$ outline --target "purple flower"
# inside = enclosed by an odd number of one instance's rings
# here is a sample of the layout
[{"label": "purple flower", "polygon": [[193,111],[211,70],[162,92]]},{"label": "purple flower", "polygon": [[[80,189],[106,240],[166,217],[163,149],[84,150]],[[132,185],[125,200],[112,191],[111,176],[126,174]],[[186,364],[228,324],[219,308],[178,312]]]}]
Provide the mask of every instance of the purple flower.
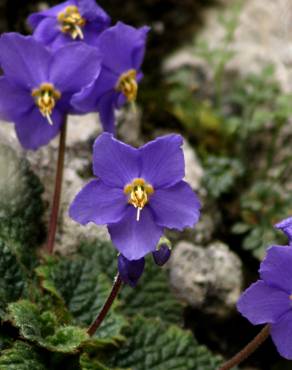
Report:
[{"label": "purple flower", "polygon": [[47,45],[55,49],[77,40],[81,40],[91,45],[96,45],[99,34],[107,28],[110,24],[110,19],[103,9],[97,5],[95,0],[70,0],[41,12],[35,13],[29,16],[28,21],[29,25],[35,30],[33,36],[38,40]]},{"label": "purple flower", "polygon": [[200,204],[195,194],[187,183],[182,180],[184,176],[184,158],[182,150],[182,137],[178,135],[169,135],[159,138],[137,149],[123,143],[113,138],[112,134],[104,133],[96,139],[94,146],[93,163],[93,171],[97,179],[91,181],[80,191],[71,205],[69,213],[74,220],[84,225],[91,221],[97,224],[106,224],[114,244],[120,253],[128,260],[139,260],[149,253],[154,252],[162,234],[165,228],[181,230],[188,226],[192,226],[198,221]]},{"label": "purple flower", "polygon": [[285,233],[288,238],[289,244],[290,245],[292,245],[292,217],[289,217],[276,224],[275,227]]},{"label": "purple flower", "polygon": [[144,270],[145,263],[145,259],[143,258],[142,258],[138,260],[133,260],[131,261],[127,259],[122,255],[119,255],[118,260],[118,268],[120,276],[123,282],[130,285],[131,287],[135,287]]},{"label": "purple flower", "polygon": [[101,73],[96,81],[90,86],[75,96],[72,102],[79,110],[85,112],[94,111],[98,111],[105,131],[114,133],[114,122],[115,124],[114,110],[120,108],[126,101],[131,102],[135,101],[138,89],[138,82],[142,79],[141,65],[144,57],[146,38],[149,29],[147,26],[137,29],[119,22],[115,26],[104,31],[98,39],[97,45],[103,56]]},{"label": "purple flower", "polygon": [[271,324],[271,336],[280,354],[287,359],[292,359],[292,347],[291,343],[292,327],[292,248],[285,246],[273,246],[268,249],[266,259],[261,263],[260,272],[260,280],[250,286],[242,295],[238,303],[237,307],[240,313],[248,319],[251,323],[255,325],[267,323]]},{"label": "purple flower", "polygon": [[[118,258],[118,268],[121,278],[124,283],[128,284],[133,287],[135,287],[144,270],[145,262],[144,258],[137,260],[128,260],[127,258],[120,254]],[[171,255],[171,245],[170,241],[166,238],[162,237],[159,242],[156,250],[152,252],[152,255],[155,263],[159,266],[163,266],[169,259]]]},{"label": "purple flower", "polygon": [[67,113],[75,113],[70,104],[70,100],[73,94],[79,91],[97,77],[100,71],[100,58],[97,49],[81,43],[72,44],[65,46],[54,53],[49,51],[40,43],[30,36],[24,36],[14,33],[3,34],[0,40],[0,63],[5,75],[0,78],[0,113],[6,119],[14,122],[17,135],[23,147],[27,149],[36,149],[46,144],[57,135]]},{"label": "purple flower", "polygon": [[161,244],[157,250],[152,253],[153,254],[153,258],[155,262],[158,266],[163,266],[169,259],[171,255],[171,250],[167,244]]}]

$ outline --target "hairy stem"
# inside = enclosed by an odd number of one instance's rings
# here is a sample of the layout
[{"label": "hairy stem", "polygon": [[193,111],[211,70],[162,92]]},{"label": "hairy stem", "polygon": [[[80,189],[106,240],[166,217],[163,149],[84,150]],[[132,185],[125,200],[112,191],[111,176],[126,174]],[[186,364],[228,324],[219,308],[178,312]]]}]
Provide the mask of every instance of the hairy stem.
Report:
[{"label": "hairy stem", "polygon": [[67,123],[66,118],[65,121],[61,128],[60,135],[58,157],[56,175],[55,180],[55,184],[53,200],[52,209],[49,224],[47,244],[46,247],[49,254],[53,254],[56,232],[58,218],[62,186],[63,174],[65,151]]},{"label": "hairy stem", "polygon": [[116,298],[122,284],[122,281],[119,274],[118,273],[114,281],[112,289],[105,303],[97,317],[90,326],[86,332],[90,335],[88,336],[93,336],[98,328],[101,324],[109,311],[115,299]]},{"label": "hairy stem", "polygon": [[266,325],[252,341],[247,344],[244,348],[229,360],[222,365],[219,369],[220,370],[229,370],[238,365],[242,362],[254,352],[269,336],[270,334],[270,325]]}]

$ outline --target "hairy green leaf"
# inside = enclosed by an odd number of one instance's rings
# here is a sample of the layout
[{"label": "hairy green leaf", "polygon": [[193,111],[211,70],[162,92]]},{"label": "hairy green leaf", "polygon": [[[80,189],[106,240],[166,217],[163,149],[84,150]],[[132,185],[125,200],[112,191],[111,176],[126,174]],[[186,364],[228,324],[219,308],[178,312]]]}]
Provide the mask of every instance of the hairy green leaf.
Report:
[{"label": "hairy green leaf", "polygon": [[[134,289],[126,285],[123,286],[120,292],[119,297],[122,304],[122,311],[130,317],[138,313],[148,317],[159,317],[163,320],[170,323],[178,323],[182,321],[182,305],[178,302],[170,291],[168,282],[167,271],[155,264],[151,256],[146,259],[145,270],[138,284]],[[117,257],[115,248],[109,243],[103,243],[97,242],[89,245],[83,245],[82,252],[88,255],[94,262],[97,271],[107,273],[110,279],[116,272]]]},{"label": "hairy green leaf", "polygon": [[12,348],[2,351],[0,357],[0,370],[48,370],[43,361],[41,357],[34,348],[23,342],[19,341],[14,344]]},{"label": "hairy green leaf", "polygon": [[[43,287],[48,290],[51,294],[64,303],[72,315],[76,324],[87,326],[93,321],[101,309],[111,290],[111,284],[106,276],[98,271],[98,266],[93,258],[86,258],[82,256],[75,256],[73,259],[63,258],[58,260],[50,259],[46,265],[37,268],[37,273],[41,278]],[[125,318],[116,312],[116,307],[119,305],[117,300],[106,318],[97,332],[94,338],[98,339],[100,344],[115,343],[123,339],[120,333],[122,329],[126,324]]]},{"label": "hairy green leaf", "polygon": [[123,306],[122,307],[123,311],[130,317],[138,313],[149,318],[157,318],[157,317],[166,322],[173,323],[181,323],[183,316],[183,307],[181,303],[177,301],[173,294],[171,293],[168,280],[167,271],[154,263],[153,259],[149,256],[146,260],[146,268],[138,284],[134,289],[129,286],[124,286],[121,292],[120,297]]},{"label": "hairy green leaf", "polygon": [[0,317],[4,319],[7,303],[13,302],[17,300],[21,297],[26,296],[28,292],[28,281],[27,277],[28,273],[25,266],[19,261],[18,255],[13,253],[11,249],[2,241],[0,241],[0,277],[1,275],[0,284]]},{"label": "hairy green leaf", "polygon": [[90,358],[88,354],[85,353],[80,356],[80,362],[81,370],[110,370],[109,368],[104,365],[99,361],[96,359],[94,359]]},{"label": "hairy green leaf", "polygon": [[140,317],[136,317],[132,322],[125,334],[128,339],[126,343],[116,352],[112,356],[109,365],[130,368],[138,370],[216,370],[221,360],[218,356],[214,356],[206,347],[199,345],[190,332],[183,330],[176,326],[167,326],[159,320],[147,319]]},{"label": "hairy green leaf", "polygon": [[36,343],[45,348],[54,352],[71,353],[75,352],[81,344],[87,340],[88,336],[85,330],[74,326],[59,326],[56,316],[52,312],[46,311],[41,313],[36,305],[26,300],[22,300],[9,305],[9,310],[13,322],[20,330],[21,335],[25,338]]}]

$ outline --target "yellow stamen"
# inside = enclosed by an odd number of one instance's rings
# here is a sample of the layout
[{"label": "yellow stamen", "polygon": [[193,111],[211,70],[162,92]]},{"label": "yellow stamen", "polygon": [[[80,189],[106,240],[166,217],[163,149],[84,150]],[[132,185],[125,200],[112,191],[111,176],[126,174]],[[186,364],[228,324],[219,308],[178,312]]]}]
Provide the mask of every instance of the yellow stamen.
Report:
[{"label": "yellow stamen", "polygon": [[292,300],[292,293],[289,297],[290,300]]},{"label": "yellow stamen", "polygon": [[58,22],[60,23],[62,32],[70,34],[73,40],[77,39],[79,37],[80,39],[84,39],[84,37],[82,29],[84,26],[86,22],[86,20],[80,15],[79,10],[77,6],[71,5],[73,6],[70,6],[66,7],[64,11],[58,14]]},{"label": "yellow stamen", "polygon": [[137,78],[137,74],[136,70],[132,69],[121,75],[116,85],[116,90],[123,93],[126,97],[128,101],[128,102],[133,103],[136,99],[138,90],[138,86],[136,78]]},{"label": "yellow stamen", "polygon": [[40,112],[47,120],[50,125],[53,125],[53,120],[52,122],[51,116],[57,100],[59,100],[61,96],[61,93],[56,89],[55,88],[53,84],[49,83],[42,83],[39,88],[34,89],[31,94],[33,98],[34,97],[36,105],[39,107]]},{"label": "yellow stamen", "polygon": [[125,186],[124,189],[124,193],[128,195],[129,197],[128,202],[134,206],[137,210],[137,215],[136,220],[139,221],[140,219],[141,212],[146,204],[147,204],[149,200],[149,196],[154,192],[153,186],[149,184],[142,178],[135,178],[132,183]]}]

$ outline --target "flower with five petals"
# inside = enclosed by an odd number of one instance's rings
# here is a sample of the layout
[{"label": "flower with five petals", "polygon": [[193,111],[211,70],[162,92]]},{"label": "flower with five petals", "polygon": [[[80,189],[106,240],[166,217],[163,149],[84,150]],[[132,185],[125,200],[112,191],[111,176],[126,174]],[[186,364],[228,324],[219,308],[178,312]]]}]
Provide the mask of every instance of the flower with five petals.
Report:
[{"label": "flower with five petals", "polygon": [[[187,183],[183,181],[184,173],[184,158],[182,148],[182,137],[178,135],[169,135],[158,138],[137,149],[118,141],[110,133],[104,133],[96,139],[94,146],[93,161],[93,172],[97,178],[88,183],[77,195],[70,207],[69,213],[72,219],[84,225],[91,222],[101,225],[107,225],[113,243],[120,253],[129,261],[139,260],[149,253],[154,252],[165,228],[181,230],[186,227],[195,225],[199,218],[200,201]],[[142,268],[142,263],[138,266]]]},{"label": "flower with five petals", "polygon": [[83,41],[88,44],[95,46],[99,35],[103,31],[110,25],[110,19],[103,9],[97,5],[95,0],[69,0],[46,10],[36,13],[31,14],[28,19],[28,23],[34,30],[33,36],[39,41],[48,46],[55,49],[75,41]]},{"label": "flower with five petals", "polygon": [[92,82],[100,72],[100,55],[97,49],[82,43],[71,44],[63,47],[54,52],[49,51],[46,47],[30,36],[25,36],[15,33],[8,33],[0,37],[0,63],[4,73],[0,80],[0,115],[7,120],[15,123],[16,133],[20,142],[24,148],[36,150],[41,146],[46,144],[57,135],[64,121],[66,114],[75,112],[70,102],[73,95]]}]

